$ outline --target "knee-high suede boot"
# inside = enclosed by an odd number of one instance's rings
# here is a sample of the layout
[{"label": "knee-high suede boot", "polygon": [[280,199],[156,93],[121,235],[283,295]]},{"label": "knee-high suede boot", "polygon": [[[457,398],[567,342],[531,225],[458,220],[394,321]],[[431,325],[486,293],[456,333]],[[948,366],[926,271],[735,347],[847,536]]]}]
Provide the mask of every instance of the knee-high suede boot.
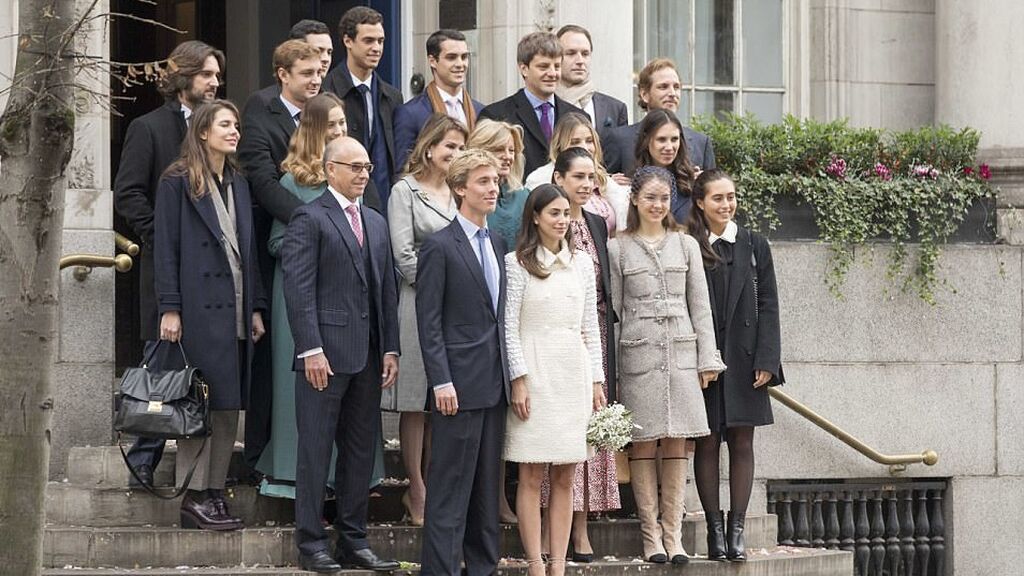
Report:
[{"label": "knee-high suede boot", "polygon": [[648,562],[661,563],[667,562],[667,558],[662,541],[661,527],[658,521],[659,511],[659,504],[656,460],[652,458],[630,459],[631,483],[639,517],[645,558]]},{"label": "knee-high suede boot", "polygon": [[682,524],[685,513],[684,495],[689,461],[685,458],[669,458],[663,457],[660,500],[662,535],[663,542],[669,559],[673,564],[684,565],[689,562],[689,558],[682,544]]}]

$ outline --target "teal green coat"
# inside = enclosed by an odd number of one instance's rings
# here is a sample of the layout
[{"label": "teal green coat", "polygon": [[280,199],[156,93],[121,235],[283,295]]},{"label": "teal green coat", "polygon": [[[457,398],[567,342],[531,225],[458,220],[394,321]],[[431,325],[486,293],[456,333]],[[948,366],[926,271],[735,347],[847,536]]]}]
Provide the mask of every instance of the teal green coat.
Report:
[{"label": "teal green coat", "polygon": [[516,239],[519,230],[526,201],[530,191],[526,187],[510,191],[507,185],[503,183],[500,188],[496,211],[487,217],[487,222],[490,230],[499,234],[505,242],[508,252],[514,251],[516,246]]}]

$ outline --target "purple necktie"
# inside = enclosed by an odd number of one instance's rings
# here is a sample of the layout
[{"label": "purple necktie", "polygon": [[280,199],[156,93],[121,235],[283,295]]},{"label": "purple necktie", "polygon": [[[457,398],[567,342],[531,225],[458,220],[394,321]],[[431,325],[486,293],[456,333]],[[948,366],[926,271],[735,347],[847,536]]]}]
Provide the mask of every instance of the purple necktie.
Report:
[{"label": "purple necktie", "polygon": [[539,106],[541,115],[540,116],[540,120],[541,128],[546,140],[550,142],[552,135],[553,128],[552,127],[552,120],[550,111],[553,106],[548,102],[544,102]]}]

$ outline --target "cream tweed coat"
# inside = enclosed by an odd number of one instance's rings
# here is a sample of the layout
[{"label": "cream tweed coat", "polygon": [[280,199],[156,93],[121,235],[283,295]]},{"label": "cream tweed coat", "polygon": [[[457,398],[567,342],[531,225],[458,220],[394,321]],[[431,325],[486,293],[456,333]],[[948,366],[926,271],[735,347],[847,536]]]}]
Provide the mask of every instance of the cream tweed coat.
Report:
[{"label": "cream tweed coat", "polygon": [[613,307],[619,319],[617,350],[619,400],[633,413],[635,423],[642,428],[634,431],[633,440],[700,437],[710,434],[698,371],[722,372],[726,368],[717,349],[709,295],[699,247],[696,240],[681,232],[670,232],[655,246],[629,234],[622,234],[608,243]]},{"label": "cream tweed coat", "polygon": [[526,421],[519,420],[510,406],[507,413],[503,459],[516,462],[565,464],[585,461],[588,457],[586,434],[593,403],[593,384],[604,381],[601,344],[597,314],[595,273],[591,259],[585,253],[574,257],[565,242],[557,255],[542,247],[538,247],[538,259],[551,274],[545,279],[533,277],[518,263],[515,252],[506,255],[508,282],[506,310],[506,335],[511,379],[525,375],[530,402],[530,415]]}]

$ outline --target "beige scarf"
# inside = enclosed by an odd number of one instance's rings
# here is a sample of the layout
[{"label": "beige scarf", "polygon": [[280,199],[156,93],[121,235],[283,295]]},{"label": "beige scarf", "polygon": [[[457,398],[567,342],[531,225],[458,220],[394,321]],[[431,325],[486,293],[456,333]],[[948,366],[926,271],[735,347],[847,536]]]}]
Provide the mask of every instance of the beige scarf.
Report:
[{"label": "beige scarf", "polygon": [[[431,81],[426,88],[426,93],[431,104],[433,111],[440,114],[447,114],[447,109],[445,103],[435,82]],[[472,101],[467,89],[463,88],[462,93],[462,105],[466,120],[467,127],[470,132],[473,130],[476,120],[476,116]]]},{"label": "beige scarf", "polygon": [[228,261],[234,286],[235,298],[236,326],[236,334],[239,339],[247,339],[246,324],[244,316],[243,280],[242,275],[240,251],[236,226],[236,213],[232,183],[229,179],[225,184],[227,203],[226,205],[216,187],[208,193],[213,202],[218,220],[222,233],[221,241]]},{"label": "beige scarf", "polygon": [[556,93],[558,97],[582,109],[586,109],[587,105],[591,102],[596,89],[589,77],[585,82],[572,86],[566,84],[560,79],[556,89]]}]

